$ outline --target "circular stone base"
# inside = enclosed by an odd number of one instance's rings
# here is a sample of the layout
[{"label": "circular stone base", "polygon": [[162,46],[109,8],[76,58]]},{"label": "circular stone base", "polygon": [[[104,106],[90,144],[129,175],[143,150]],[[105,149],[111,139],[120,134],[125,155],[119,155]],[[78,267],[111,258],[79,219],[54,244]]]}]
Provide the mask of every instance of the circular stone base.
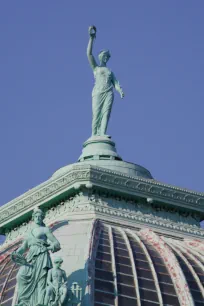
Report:
[{"label": "circular stone base", "polygon": [[84,142],[83,147],[82,153],[78,160],[78,162],[74,164],[68,165],[59,169],[54,173],[52,177],[56,177],[65,173],[71,170],[73,166],[80,165],[91,165],[107,169],[111,171],[116,171],[129,176],[133,177],[138,176],[136,177],[141,177],[147,179],[153,179],[151,173],[145,168],[139,165],[124,161],[122,159],[117,153],[116,149],[115,144],[108,136],[91,136],[88,140]]},{"label": "circular stone base", "polygon": [[78,160],[78,161],[93,160],[122,160],[122,158],[118,155],[115,147],[115,143],[107,136],[93,136],[87,140],[83,145],[83,150],[81,155]]}]

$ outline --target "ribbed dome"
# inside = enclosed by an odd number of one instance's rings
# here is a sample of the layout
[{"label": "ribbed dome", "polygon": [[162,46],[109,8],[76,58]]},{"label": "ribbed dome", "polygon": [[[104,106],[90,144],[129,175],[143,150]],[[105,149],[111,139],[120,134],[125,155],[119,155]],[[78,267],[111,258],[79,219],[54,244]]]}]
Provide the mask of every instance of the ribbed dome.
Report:
[{"label": "ribbed dome", "polygon": [[[94,305],[97,306],[154,306],[158,305],[162,306],[204,306],[204,243],[198,240],[180,239],[174,237],[168,236],[162,236],[148,229],[137,230],[113,225],[101,221],[97,221],[90,245],[91,258],[93,258],[93,272],[91,292],[94,298]],[[10,259],[11,252],[17,248],[20,241],[5,249],[1,249],[0,256],[0,306],[12,306],[16,283],[16,275],[19,269]],[[68,264],[72,264],[70,256]]]},{"label": "ribbed dome", "polygon": [[166,237],[161,237],[148,229],[137,232],[118,227],[99,224],[99,240],[96,253],[94,290],[95,306],[106,305],[131,306],[135,306],[139,305],[144,306],[164,305],[168,306],[187,305],[185,306],[193,305],[200,306],[204,305],[204,264],[203,250],[191,247],[191,241],[181,241]]},{"label": "ribbed dome", "polygon": [[3,306],[11,306],[13,301],[13,299],[16,283],[16,276],[19,269],[19,266],[13,263],[10,256],[11,252],[18,248],[17,244],[15,247],[11,248],[5,250],[0,253],[0,305]]}]

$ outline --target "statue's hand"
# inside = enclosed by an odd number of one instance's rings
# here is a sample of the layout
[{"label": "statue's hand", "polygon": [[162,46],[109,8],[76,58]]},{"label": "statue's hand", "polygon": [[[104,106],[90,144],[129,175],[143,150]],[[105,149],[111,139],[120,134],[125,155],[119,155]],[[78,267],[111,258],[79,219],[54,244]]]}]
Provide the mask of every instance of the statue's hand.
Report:
[{"label": "statue's hand", "polygon": [[123,100],[124,96],[125,96],[123,91],[122,92],[121,90],[120,95]]},{"label": "statue's hand", "polygon": [[54,244],[50,244],[47,248],[47,250],[50,250],[53,254],[54,252]]},{"label": "statue's hand", "polygon": [[89,32],[89,34],[92,39],[96,38],[96,31],[97,31],[95,26],[93,25],[94,26],[90,26],[88,30]]},{"label": "statue's hand", "polygon": [[22,255],[15,251],[13,253],[12,251],[11,257],[12,261],[17,264],[22,265],[26,265],[28,264],[26,260]]}]

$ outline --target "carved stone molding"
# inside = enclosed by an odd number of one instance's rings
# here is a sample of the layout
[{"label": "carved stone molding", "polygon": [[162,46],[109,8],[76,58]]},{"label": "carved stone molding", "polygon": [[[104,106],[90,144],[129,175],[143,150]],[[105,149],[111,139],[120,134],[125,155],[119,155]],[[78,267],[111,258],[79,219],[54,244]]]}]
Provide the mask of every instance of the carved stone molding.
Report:
[{"label": "carved stone molding", "polygon": [[25,222],[20,225],[9,231],[10,230],[6,230],[5,235],[6,233],[6,238],[5,243],[9,242],[9,243],[17,239],[23,238],[28,232],[30,228],[31,222],[29,221],[27,222]]},{"label": "carved stone molding", "polygon": [[75,169],[70,171],[65,175],[61,177],[55,179],[51,179],[42,184],[30,191],[8,203],[4,205],[0,208],[0,226],[8,220],[9,222],[13,218],[18,217],[19,214],[21,214],[30,209],[31,210],[36,206],[40,204],[48,201],[51,197],[55,197],[57,193],[63,192],[76,182],[81,181],[82,182],[89,179],[90,175],[89,166],[84,169],[80,169],[76,171]]},{"label": "carved stone molding", "polygon": [[[204,237],[204,230],[200,228],[197,214],[193,212],[186,212],[180,211],[179,208],[172,208],[167,206],[155,204],[141,203],[134,200],[126,199],[125,197],[111,196],[107,192],[99,193],[96,191],[83,189],[85,190],[77,193],[74,197],[70,197],[64,201],[57,203],[52,207],[47,209],[45,217],[45,224],[49,225],[54,222],[63,218],[69,219],[70,215],[83,212],[95,214],[96,218],[100,218],[101,215],[113,216],[115,221],[119,218],[124,220],[135,221],[141,224],[146,224],[162,228],[168,229],[173,231],[177,231],[202,237]],[[6,232],[6,243],[23,237],[28,232],[30,224],[30,220],[11,230]]]},{"label": "carved stone molding", "polygon": [[196,214],[190,212],[185,214],[178,209],[172,210],[173,209],[166,206],[161,205],[160,207],[153,204],[138,203],[134,201],[128,200],[123,199],[119,197],[107,197],[103,198],[97,194],[90,194],[88,198],[90,202],[94,205],[94,210],[101,213],[123,218],[126,219],[138,221],[140,223],[156,225],[156,226],[170,229],[178,231],[184,232],[195,235],[204,236],[204,230],[200,228],[200,225],[197,218]]},{"label": "carved stone molding", "polygon": [[110,191],[113,193],[121,193],[128,196],[146,198],[150,197],[154,199],[154,202],[160,202],[167,203],[175,207],[184,207],[193,211],[197,211],[204,215],[204,194],[188,191],[184,189],[162,184],[152,179],[147,179],[136,177],[130,177],[120,173],[107,170],[106,169],[88,165],[75,165],[66,173],[58,177],[54,177],[30,191],[8,203],[0,208],[0,226],[6,228],[6,224],[13,220],[19,219],[24,213],[32,210],[35,206],[40,205],[43,209],[43,205],[56,198],[59,194],[71,192],[85,186],[89,188],[93,186],[98,189],[102,188]]},{"label": "carved stone molding", "polygon": [[128,177],[128,176],[104,169],[94,167],[91,172],[90,176],[91,180],[102,181],[110,186],[119,186],[123,188],[127,188],[128,191],[132,190],[136,190],[142,194],[144,193],[146,197],[153,197],[153,195],[160,197],[162,197],[164,201],[168,199],[173,200],[179,204],[185,204],[185,206],[190,204],[194,204],[201,207],[202,211],[204,211],[204,209],[202,206],[204,203],[204,193],[199,193],[176,187],[158,182],[152,179],[147,179],[136,177]]}]

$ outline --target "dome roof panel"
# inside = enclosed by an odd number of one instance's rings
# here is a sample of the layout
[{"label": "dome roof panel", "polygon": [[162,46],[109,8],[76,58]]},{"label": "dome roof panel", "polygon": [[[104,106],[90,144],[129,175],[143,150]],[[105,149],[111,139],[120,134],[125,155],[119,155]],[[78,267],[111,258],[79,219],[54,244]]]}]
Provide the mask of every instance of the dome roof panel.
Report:
[{"label": "dome roof panel", "polygon": [[[94,293],[94,305],[147,305],[170,305],[175,306],[184,305],[188,306],[193,305],[204,305],[203,285],[204,281],[204,266],[200,259],[191,253],[191,251],[184,241],[162,237],[150,231],[156,241],[148,241],[144,231],[137,232],[132,230],[101,223],[97,232],[98,242],[95,252],[95,264]],[[166,250],[161,252],[161,246]],[[164,256],[170,254],[168,259]],[[171,263],[168,261],[171,256]],[[160,245],[156,245],[159,240]]]},{"label": "dome roof panel", "polygon": [[[160,236],[152,231],[147,229],[139,231],[120,226],[116,226],[107,222],[95,221],[94,225],[95,229],[91,235],[90,246],[90,259],[92,262],[90,293],[93,297],[94,302],[93,305],[103,305],[108,306],[112,305],[127,306],[135,305],[146,306],[167,305],[172,306],[183,305],[188,306],[192,305],[199,306],[204,306],[204,259],[202,245],[203,241],[185,240]],[[17,244],[0,252],[0,306],[12,306],[16,283],[16,277],[19,267],[14,265],[9,256],[12,251],[18,247]],[[87,263],[88,274],[90,266]],[[184,286],[187,291],[182,291]],[[71,263],[71,256],[70,258],[69,266]],[[182,299],[185,299],[182,305]]]},{"label": "dome roof panel", "polygon": [[14,248],[6,249],[1,253],[0,254],[0,305],[3,306],[11,306],[12,304],[14,294],[16,285],[16,275],[20,267],[13,263],[10,257],[11,252],[18,247],[16,245]]}]

